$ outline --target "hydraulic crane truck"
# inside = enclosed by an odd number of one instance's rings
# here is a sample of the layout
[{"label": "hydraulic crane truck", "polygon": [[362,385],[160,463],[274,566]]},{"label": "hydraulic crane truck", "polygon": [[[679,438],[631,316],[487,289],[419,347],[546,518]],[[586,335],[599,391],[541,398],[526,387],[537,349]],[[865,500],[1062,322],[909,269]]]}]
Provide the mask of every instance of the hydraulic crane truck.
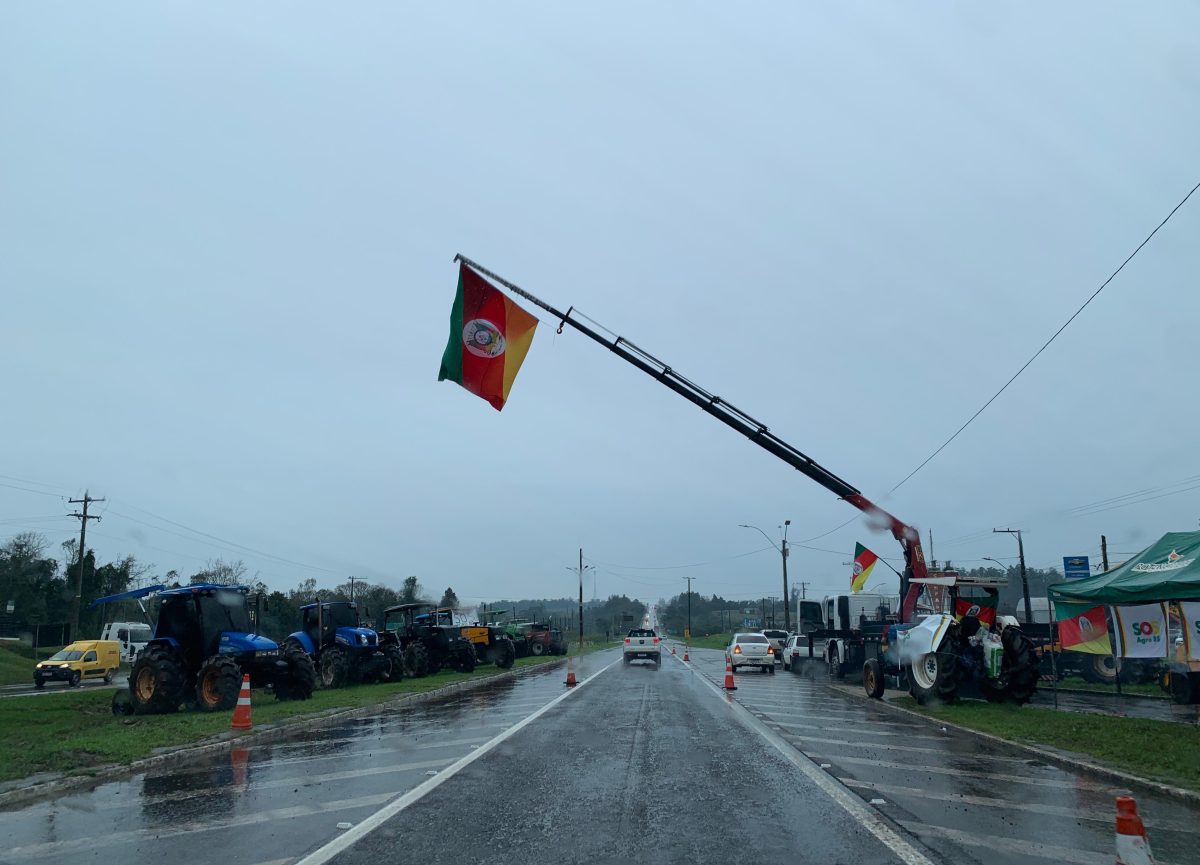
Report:
[{"label": "hydraulic crane truck", "polygon": [[[620,335],[609,338],[573,314],[575,307],[562,311],[460,254],[454,260],[540,307],[559,321],[558,332],[569,325],[616,355],[864,513],[870,526],[890,532],[902,549],[905,567],[900,575],[900,610],[897,624],[887,630],[892,639],[876,657],[867,657],[863,665],[864,685],[873,697],[883,696],[883,673],[894,673],[906,679],[914,696],[921,702],[934,697],[948,701],[956,695],[963,667],[959,660],[977,650],[978,624],[966,636],[962,622],[948,614],[932,614],[915,623],[916,602],[929,575],[918,531],[867,499],[861,491],[770,431],[767,426],[719,396],[694,383],[657,358]],[[1026,673],[1017,667],[1028,653],[1008,650],[1007,645],[1027,643],[1013,617],[1004,617],[997,629],[1014,632],[998,655],[989,643],[985,667],[994,693],[1004,693],[1010,677]]]}]

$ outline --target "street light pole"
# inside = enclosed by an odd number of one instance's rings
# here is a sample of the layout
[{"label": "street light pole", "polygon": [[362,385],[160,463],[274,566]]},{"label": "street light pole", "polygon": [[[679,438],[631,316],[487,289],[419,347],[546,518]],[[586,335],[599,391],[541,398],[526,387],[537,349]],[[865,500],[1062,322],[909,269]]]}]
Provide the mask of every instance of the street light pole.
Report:
[{"label": "street light pole", "polygon": [[1022,530],[1014,530],[1010,528],[1008,529],[993,529],[993,533],[1007,533],[1016,535],[1018,541],[1019,555],[1019,566],[1022,585],[1023,597],[1026,616],[1026,623],[1032,623],[1033,620],[1029,590],[1023,546]]},{"label": "street light pole", "polygon": [[691,631],[691,606],[692,584],[693,577],[683,577],[688,582],[687,599],[687,623],[686,636],[690,641]]},{"label": "street light pole", "polygon": [[784,523],[782,544],[778,544],[759,527],[746,524],[739,524],[739,527],[753,529],[760,532],[777,551],[781,553],[785,611],[785,630],[790,631],[791,620],[789,607],[790,601],[790,596],[788,588],[787,561],[788,555],[787,530],[791,522],[788,518]]},{"label": "street light pole", "polygon": [[583,648],[584,635],[583,612],[583,562],[582,547],[579,550],[579,592],[578,615],[578,630],[579,646],[581,653]]}]

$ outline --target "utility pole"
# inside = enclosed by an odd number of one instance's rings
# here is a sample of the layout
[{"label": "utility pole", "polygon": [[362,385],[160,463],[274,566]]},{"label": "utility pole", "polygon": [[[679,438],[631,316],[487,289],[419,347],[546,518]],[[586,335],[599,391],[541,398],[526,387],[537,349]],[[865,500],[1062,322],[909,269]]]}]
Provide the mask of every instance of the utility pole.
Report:
[{"label": "utility pole", "polygon": [[686,634],[688,639],[690,639],[691,631],[691,606],[692,584],[693,577],[682,577],[688,582],[687,597],[687,629]]},{"label": "utility pole", "polygon": [[1103,571],[1106,572],[1109,570],[1109,562],[1108,557],[1106,536],[1101,534],[1101,551]]},{"label": "utility pole", "polygon": [[1019,564],[1026,619],[1026,623],[1032,623],[1033,621],[1025,560],[1023,549],[1023,541],[1022,530],[1009,529],[994,529],[993,533],[1007,533],[1015,535],[1017,537],[1019,549]]},{"label": "utility pole", "polygon": [[801,589],[801,599],[804,600],[806,599],[806,588],[809,583],[806,581],[801,581],[800,585]]},{"label": "utility pole", "polygon": [[791,632],[790,601],[790,594],[788,584],[787,561],[789,551],[787,541],[787,532],[791,522],[791,519],[785,519],[781,548],[782,560],[783,582],[784,614],[785,617],[784,630]]},{"label": "utility pole", "polygon": [[351,576],[347,579],[350,587],[349,596],[350,603],[353,603],[354,599],[354,586],[356,582],[365,582],[365,580],[361,578],[357,578],[356,576]]},{"label": "utility pole", "polygon": [[582,547],[579,550],[579,563],[578,567],[579,573],[579,592],[578,615],[578,632],[579,646],[581,653],[583,648],[584,636],[583,601],[583,558]]},{"label": "utility pole", "polygon": [[74,512],[70,515],[80,519],[81,523],[79,558],[79,566],[76,579],[75,590],[70,607],[70,641],[76,641],[81,607],[82,584],[86,552],[86,527],[89,519],[100,521],[102,517],[88,514],[89,503],[106,501],[104,498],[94,499],[86,490],[83,498],[79,500],[72,499],[68,502],[82,504],[82,512]]}]

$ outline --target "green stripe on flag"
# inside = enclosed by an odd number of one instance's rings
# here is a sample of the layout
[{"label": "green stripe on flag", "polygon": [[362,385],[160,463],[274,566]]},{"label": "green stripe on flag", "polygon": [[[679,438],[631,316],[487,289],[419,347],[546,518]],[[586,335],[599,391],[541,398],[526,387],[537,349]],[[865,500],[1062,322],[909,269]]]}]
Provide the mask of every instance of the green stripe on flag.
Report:
[{"label": "green stripe on flag", "polygon": [[438,377],[438,381],[449,380],[461,384],[463,380],[463,346],[462,342],[463,324],[463,304],[464,296],[462,275],[460,271],[460,278],[450,320],[450,329],[449,340],[443,355]]}]

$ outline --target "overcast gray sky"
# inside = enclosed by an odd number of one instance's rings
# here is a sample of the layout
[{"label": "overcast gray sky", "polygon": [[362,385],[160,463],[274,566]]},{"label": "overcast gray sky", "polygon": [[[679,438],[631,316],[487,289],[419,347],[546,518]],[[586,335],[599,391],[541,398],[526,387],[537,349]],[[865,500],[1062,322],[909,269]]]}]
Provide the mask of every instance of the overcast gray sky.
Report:
[{"label": "overcast gray sky", "polygon": [[[542,323],[504,412],[437,378],[461,251],[561,307],[573,305],[744,409],[907,521],[935,532],[934,555],[962,562],[1015,555],[1015,543],[992,526],[1024,527],[1031,564],[1060,564],[1063,555],[1137,550],[1165,531],[1195,529],[1200,515],[1195,346],[1200,200],[1187,206],[1006,394],[951,446],[891,498],[885,494],[1005,381],[1200,178],[1200,8],[1190,3],[961,4],[558,4],[5,4],[0,10],[0,363],[7,391],[0,469],[0,537],[34,526],[59,542],[78,530],[58,495],[106,495],[89,537],[102,559],[128,554],[187,574],[212,557],[241,558],[273,588],[356,575],[397,585],[407,573],[468,600],[570,594],[578,547],[598,565],[595,589],[652,599],[677,593],[691,574],[697,591],[732,596],[779,594],[778,559],[746,522],[771,532],[788,517],[793,541],[815,537],[853,516],[851,508],[578,334]],[[856,521],[794,553],[790,572],[818,593],[845,585],[856,539],[891,557],[899,548]],[[1080,515],[1068,509],[1147,488],[1123,507]]]}]

